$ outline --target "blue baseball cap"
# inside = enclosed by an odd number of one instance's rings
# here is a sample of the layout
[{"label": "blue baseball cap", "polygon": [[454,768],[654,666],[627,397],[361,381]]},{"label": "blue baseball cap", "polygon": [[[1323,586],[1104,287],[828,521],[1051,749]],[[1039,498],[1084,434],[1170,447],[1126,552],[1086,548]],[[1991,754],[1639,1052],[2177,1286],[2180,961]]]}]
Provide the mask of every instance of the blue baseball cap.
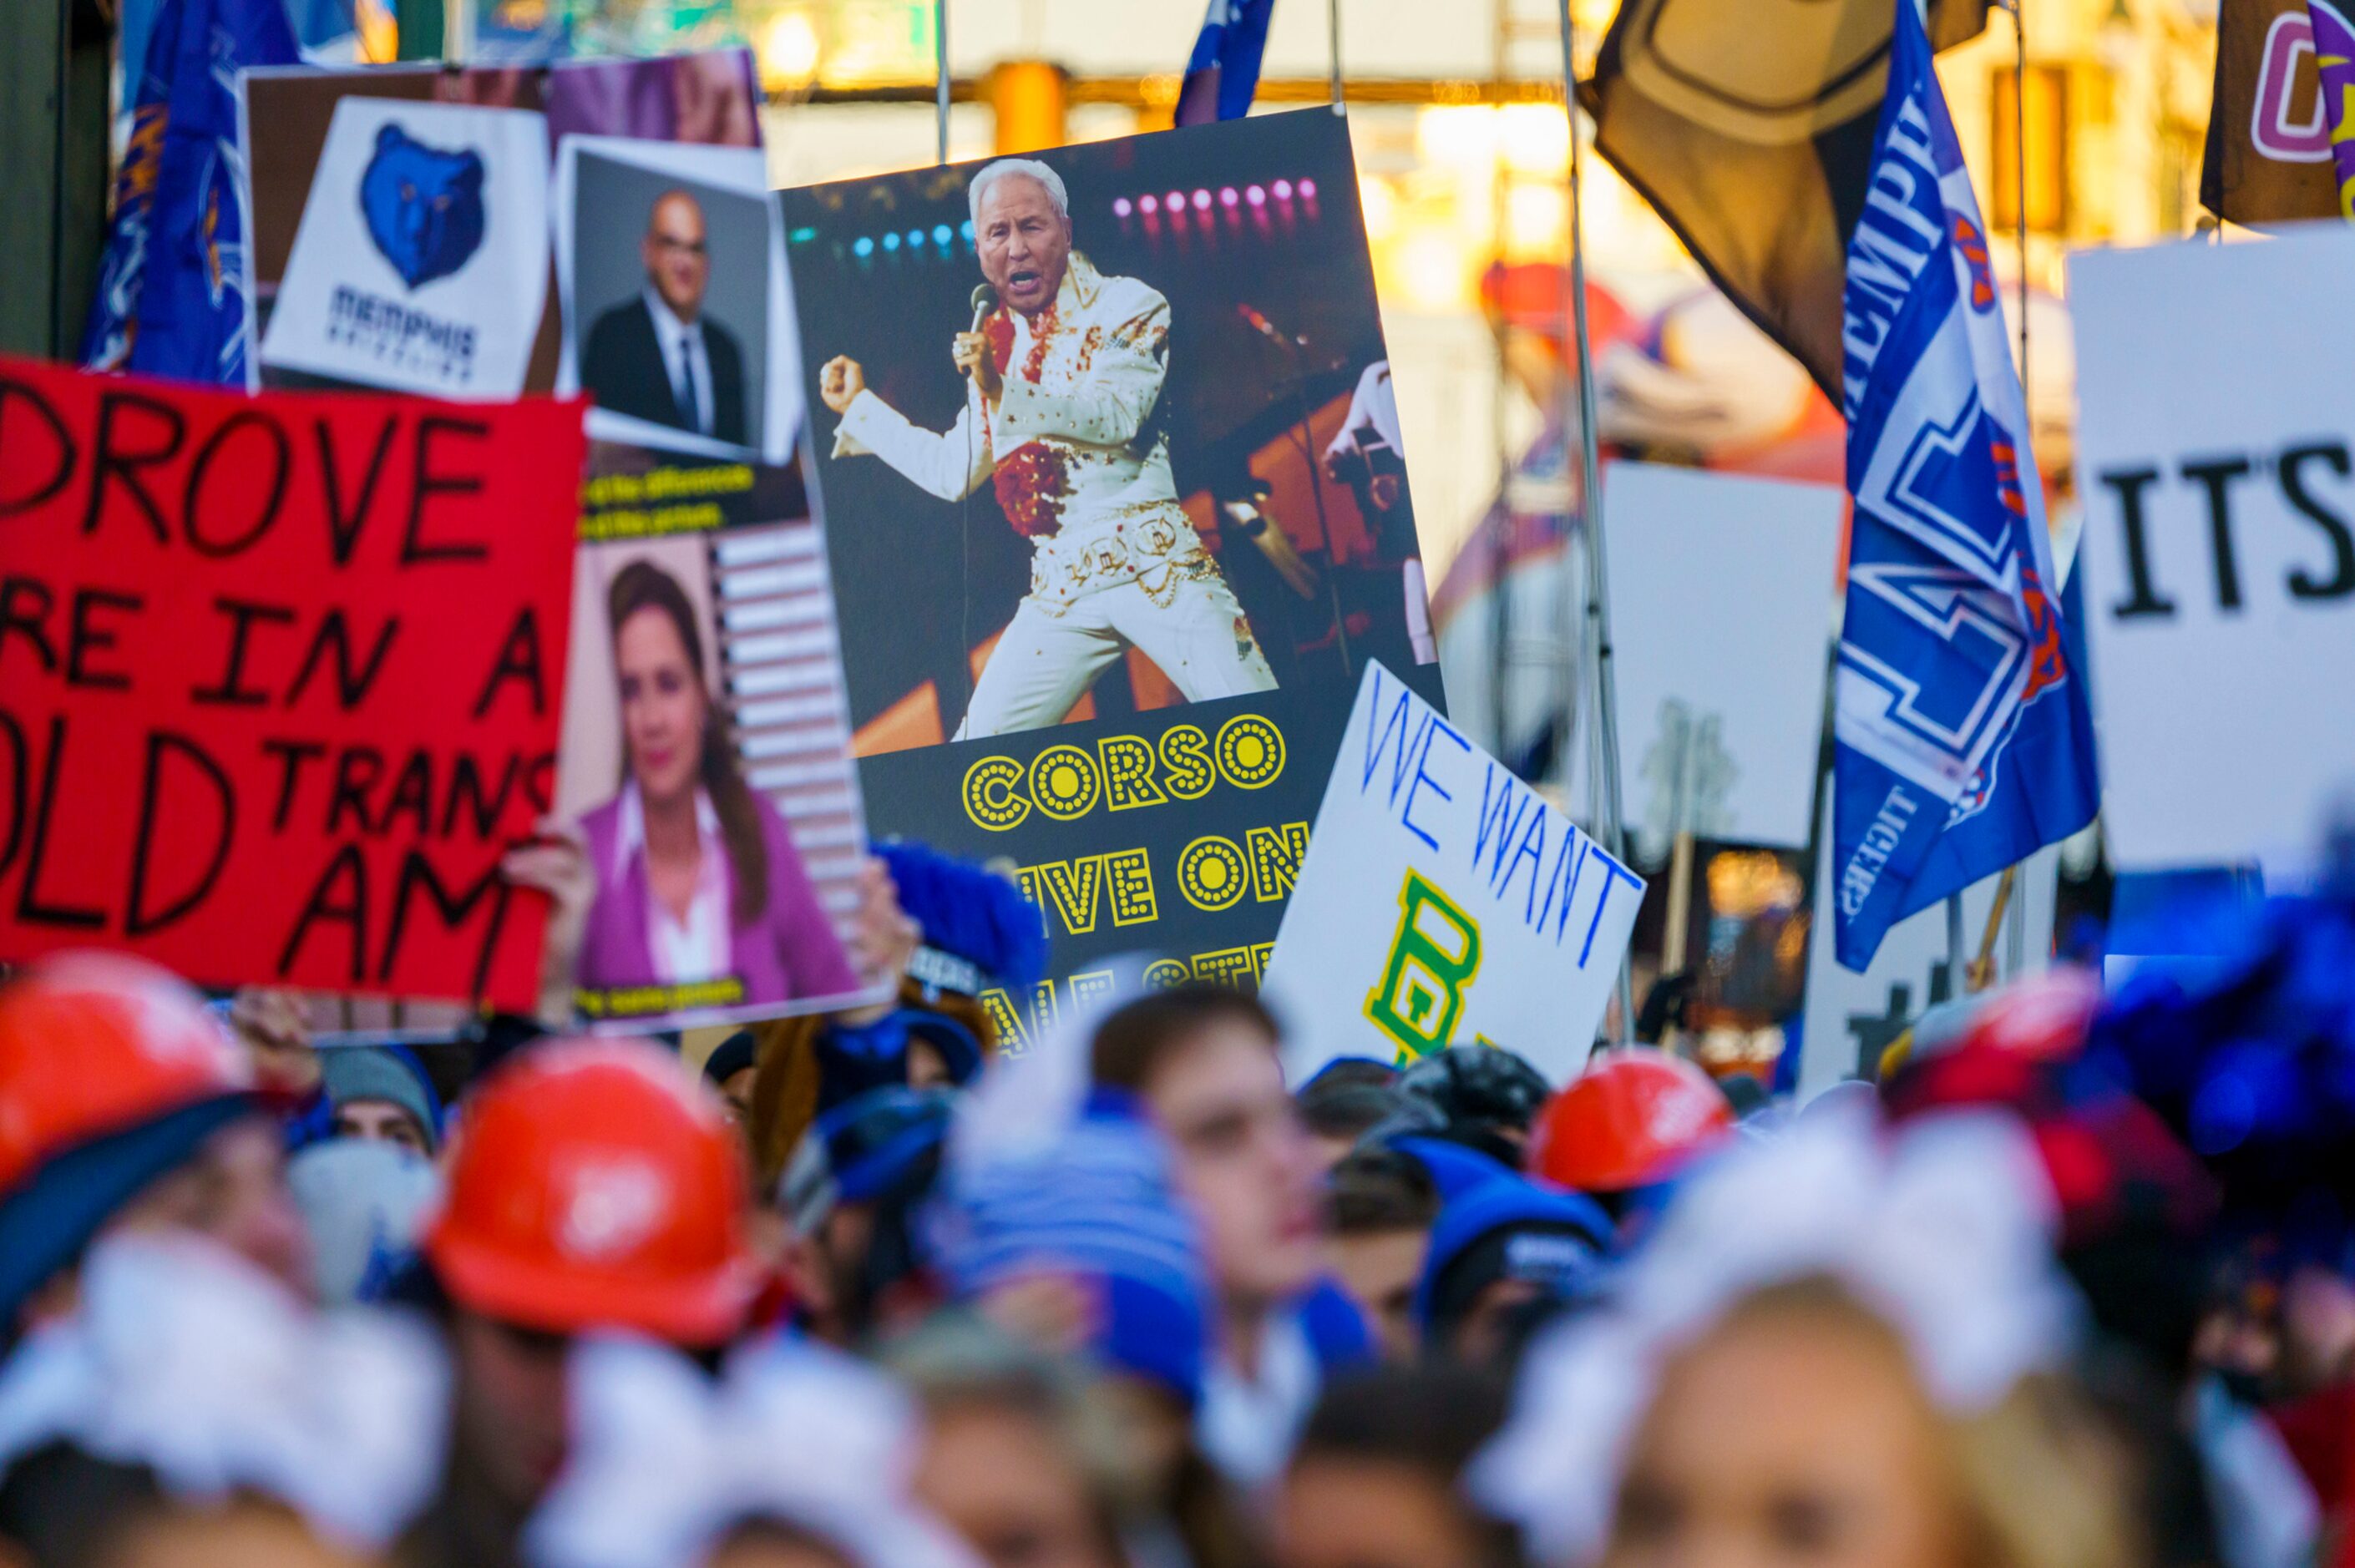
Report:
[{"label": "blue baseball cap", "polygon": [[780,1205],[799,1234],[811,1234],[842,1204],[872,1202],[939,1149],[948,1131],[953,1097],[948,1090],[886,1086],[871,1089],[822,1114],[798,1143],[779,1182]]},{"label": "blue baseball cap", "polygon": [[1430,1340],[1442,1340],[1488,1285],[1506,1279],[1524,1280],[1561,1299],[1576,1299],[1598,1283],[1614,1230],[1604,1210],[1587,1195],[1553,1189],[1509,1173],[1450,1197],[1435,1222],[1412,1303],[1413,1317]]}]

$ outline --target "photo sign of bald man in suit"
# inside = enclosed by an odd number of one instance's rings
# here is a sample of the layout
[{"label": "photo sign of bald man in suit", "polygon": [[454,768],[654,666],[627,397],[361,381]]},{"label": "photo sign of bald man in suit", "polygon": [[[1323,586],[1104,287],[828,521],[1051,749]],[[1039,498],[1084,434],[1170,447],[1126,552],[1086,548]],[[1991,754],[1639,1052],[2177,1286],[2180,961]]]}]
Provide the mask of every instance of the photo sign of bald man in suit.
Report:
[{"label": "photo sign of bald man in suit", "polygon": [[655,199],[641,248],[646,280],[638,298],[603,312],[594,323],[582,355],[581,384],[605,410],[739,446],[747,444],[744,355],[736,337],[702,312],[711,269],[702,206],[689,192],[673,188]]}]

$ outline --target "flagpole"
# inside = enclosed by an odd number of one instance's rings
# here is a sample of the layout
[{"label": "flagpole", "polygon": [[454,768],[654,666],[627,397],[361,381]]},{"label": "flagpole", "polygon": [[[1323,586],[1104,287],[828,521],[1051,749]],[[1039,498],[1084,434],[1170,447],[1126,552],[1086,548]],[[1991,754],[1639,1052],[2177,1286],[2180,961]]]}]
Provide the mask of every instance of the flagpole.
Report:
[{"label": "flagpole", "polygon": [[[2006,0],[2015,28],[2014,153],[2013,168],[2017,251],[2018,355],[2024,409],[2029,407],[2030,370],[2030,263],[2026,176],[2024,102],[2026,91],[2027,55],[2023,0]],[[1966,972],[1968,991],[1986,990],[1996,979],[1994,952],[1999,931],[2009,931],[2008,957],[2014,980],[2025,962],[2025,903],[2016,897],[2019,865],[2015,863],[2001,873],[1976,959]],[[2032,410],[2029,417],[2032,433]]]},{"label": "flagpole", "polygon": [[[2032,453],[2033,415],[2029,402],[2030,364],[2029,228],[2027,208],[2024,105],[2027,60],[2024,0],[2011,0],[2011,12],[2015,26],[2015,184],[2019,195],[2018,239],[2019,321],[2018,325],[2023,408],[2030,410],[2027,418]],[[2017,979],[2024,966],[2026,921],[2025,899],[2013,897],[2018,873],[2016,867],[2008,867],[1998,895],[2009,907],[2008,954],[2012,978]]]},{"label": "flagpole", "polygon": [[[1993,955],[1994,946],[2013,903],[2017,867],[2016,863],[2006,868],[1999,877],[1982,935],[1978,954],[1966,971],[1966,991],[1975,993],[1987,989],[1996,980]],[[2017,978],[2018,961],[2015,954],[2013,968]],[[2020,928],[2016,919],[2011,927],[2016,931]]]},{"label": "flagpole", "polygon": [[2030,376],[2029,355],[2030,344],[2029,321],[2030,283],[2029,222],[2027,206],[2024,108],[2027,60],[2023,0],[2008,0],[2015,28],[2014,162],[2016,235],[2019,276],[2017,281],[2019,358],[2023,406],[2027,403]]},{"label": "flagpole", "polygon": [[[1591,676],[1591,753],[1594,765],[1597,837],[1606,850],[1625,862],[1619,755],[1606,584],[1606,565],[1595,409],[1597,399],[1588,313],[1582,228],[1582,156],[1575,88],[1575,26],[1571,0],[1559,0],[1565,111],[1570,137],[1569,187],[1571,324],[1575,348],[1580,440],[1582,533],[1584,546],[1586,627],[1583,646]],[[1631,1039],[1635,1024],[1630,957],[1623,948],[1616,983],[1623,1035]]]},{"label": "flagpole", "polygon": [[948,48],[948,22],[946,0],[933,0],[936,49],[936,164],[945,164],[949,160],[949,129],[951,86]]},{"label": "flagpole", "polygon": [[1331,110],[1336,116],[1345,116],[1345,93],[1342,62],[1339,0],[1327,0],[1327,16]]},{"label": "flagpole", "polygon": [[1948,957],[1946,978],[1946,999],[1957,999],[1967,993],[1969,986],[1965,951],[1965,915],[1961,892],[1948,895],[1945,902]]}]

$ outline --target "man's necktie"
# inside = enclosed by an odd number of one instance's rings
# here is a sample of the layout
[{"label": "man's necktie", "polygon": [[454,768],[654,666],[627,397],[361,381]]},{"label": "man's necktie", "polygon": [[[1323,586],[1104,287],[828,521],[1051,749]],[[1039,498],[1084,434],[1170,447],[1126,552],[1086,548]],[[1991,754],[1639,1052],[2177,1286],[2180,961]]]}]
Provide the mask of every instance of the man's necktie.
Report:
[{"label": "man's necktie", "polygon": [[691,339],[683,333],[677,340],[679,362],[674,380],[674,396],[685,429],[700,432],[704,427],[695,384]]}]

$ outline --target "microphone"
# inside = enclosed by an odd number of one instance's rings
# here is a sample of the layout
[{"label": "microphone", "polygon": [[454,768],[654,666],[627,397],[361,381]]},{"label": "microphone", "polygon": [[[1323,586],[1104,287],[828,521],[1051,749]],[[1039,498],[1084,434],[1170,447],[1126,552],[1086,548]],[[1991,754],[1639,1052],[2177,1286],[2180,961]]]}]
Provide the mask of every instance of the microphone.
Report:
[{"label": "microphone", "polygon": [[[986,281],[975,286],[969,298],[974,311],[970,331],[977,333],[983,329],[985,322],[996,306],[996,296],[993,287]],[[969,368],[965,373],[970,380],[974,375]]]},{"label": "microphone", "polygon": [[1239,302],[1236,308],[1239,314],[1252,329],[1272,342],[1288,350],[1305,347],[1307,341],[1305,335],[1287,336],[1264,314],[1248,303]]}]

